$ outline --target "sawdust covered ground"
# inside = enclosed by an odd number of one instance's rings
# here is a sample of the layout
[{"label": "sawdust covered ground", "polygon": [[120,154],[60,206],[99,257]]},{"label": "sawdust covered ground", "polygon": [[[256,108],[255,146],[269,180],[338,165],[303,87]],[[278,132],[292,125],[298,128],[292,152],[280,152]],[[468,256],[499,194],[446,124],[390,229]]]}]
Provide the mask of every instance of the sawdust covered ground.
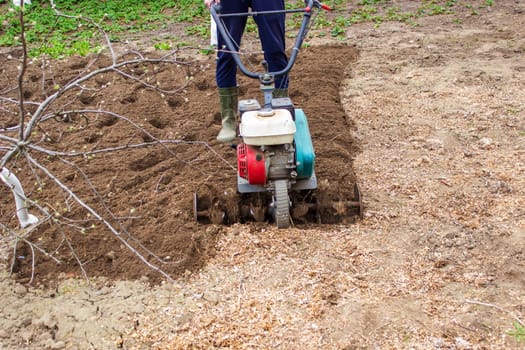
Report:
[{"label": "sawdust covered ground", "polygon": [[[113,348],[123,344],[125,348],[316,348],[517,349],[521,347],[509,333],[515,322],[523,322],[524,288],[525,192],[524,26],[525,8],[516,1],[505,1],[474,16],[467,9],[455,16],[439,16],[422,19],[419,27],[387,22],[378,28],[367,25],[350,27],[347,42],[358,46],[359,57],[352,47],[315,46],[302,52],[295,73],[292,97],[308,114],[318,157],[317,171],[343,193],[349,193],[355,175],[362,188],[366,205],[365,218],[361,222],[319,226],[311,225],[281,231],[267,224],[235,224],[229,227],[195,225],[191,220],[191,195],[195,189],[213,194],[231,185],[232,151],[212,141],[218,127],[213,104],[212,61],[192,66],[193,81],[180,96],[163,98],[129,81],[114,91],[115,77],[104,77],[99,86],[108,86],[98,98],[128,117],[130,110],[142,116],[139,122],[157,137],[209,142],[215,152],[204,146],[171,145],[166,149],[132,151],[113,165],[113,176],[103,175],[96,184],[112,204],[124,203],[116,213],[125,218],[124,227],[135,234],[150,226],[151,243],[140,236],[164,261],[163,266],[176,276],[176,283],[148,286],[158,278],[147,269],[134,271],[137,259],[126,262],[126,250],[103,240],[108,235],[98,236],[101,266],[85,268],[92,275],[100,275],[95,288],[88,288],[82,280],[65,278],[79,271],[69,270],[58,278],[38,271],[49,265],[38,264],[36,280],[55,284],[53,289],[25,287],[2,275],[2,343],[6,348],[79,347]],[[121,130],[122,123],[101,118],[95,128],[62,135],[50,128],[48,132],[80,148],[99,133],[117,143],[143,135]],[[182,66],[145,71],[172,89],[180,86],[173,77],[186,78],[187,70]],[[110,160],[94,158],[90,178],[95,178]],[[178,108],[197,117],[181,118],[173,125]],[[118,276],[137,280],[116,282],[110,271],[120,271]],[[92,247],[85,242],[76,251]],[[2,195],[3,214],[8,203]],[[188,238],[174,241],[176,234]],[[192,168],[191,180],[185,171]]]}]

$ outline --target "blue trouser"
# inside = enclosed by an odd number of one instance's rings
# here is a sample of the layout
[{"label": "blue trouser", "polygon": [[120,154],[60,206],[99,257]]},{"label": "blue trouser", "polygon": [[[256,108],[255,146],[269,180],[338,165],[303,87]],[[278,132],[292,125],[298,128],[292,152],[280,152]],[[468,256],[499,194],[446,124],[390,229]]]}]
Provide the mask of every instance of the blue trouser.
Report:
[{"label": "blue trouser", "polygon": [[[254,19],[258,27],[259,35],[264,53],[264,58],[268,64],[269,72],[276,72],[285,68],[288,62],[285,50],[285,13],[280,14],[274,14],[254,16]],[[220,33],[218,33],[218,43],[219,51],[217,56],[216,77],[218,88],[224,88],[237,86],[236,74],[237,66],[231,54],[220,50],[224,48],[228,50]],[[221,13],[246,13],[250,7],[253,11],[259,11],[284,10],[284,0],[221,0]],[[236,51],[240,45],[242,36],[244,31],[247,19],[245,16],[237,17],[234,16],[222,18],[226,28],[237,46]],[[288,88],[288,76],[275,77],[275,88]]]}]

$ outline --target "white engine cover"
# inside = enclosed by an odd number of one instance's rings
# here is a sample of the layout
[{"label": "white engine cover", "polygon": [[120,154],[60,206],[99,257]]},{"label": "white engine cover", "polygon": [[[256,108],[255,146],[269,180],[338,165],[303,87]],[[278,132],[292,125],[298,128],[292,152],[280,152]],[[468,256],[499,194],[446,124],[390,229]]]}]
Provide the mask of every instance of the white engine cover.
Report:
[{"label": "white engine cover", "polygon": [[243,114],[240,126],[240,134],[246,144],[255,146],[284,144],[293,142],[294,136],[297,129],[290,112],[284,109],[277,109],[275,110],[268,110],[248,111]]}]

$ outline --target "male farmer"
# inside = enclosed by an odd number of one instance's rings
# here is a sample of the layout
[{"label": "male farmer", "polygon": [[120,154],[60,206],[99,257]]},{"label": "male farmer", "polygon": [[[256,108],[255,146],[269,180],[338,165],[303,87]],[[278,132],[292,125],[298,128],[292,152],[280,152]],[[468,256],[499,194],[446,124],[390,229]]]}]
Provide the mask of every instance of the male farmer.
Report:
[{"label": "male farmer", "polygon": [[[236,76],[237,66],[231,54],[225,46],[225,42],[218,32],[218,49],[216,71],[216,80],[219,92],[221,111],[222,127],[216,139],[222,142],[230,142],[236,138],[236,113],[238,98],[238,90]],[[285,13],[258,15],[253,17],[257,25],[265,59],[268,63],[269,72],[275,72],[284,69],[288,62],[285,52]],[[254,12],[265,11],[284,10],[284,0],[203,0],[208,7],[215,3],[221,4],[221,13],[246,13],[250,7]],[[226,29],[230,34],[237,49],[239,49],[247,18],[246,16],[222,17]],[[275,84],[274,97],[284,97],[288,95],[288,76],[275,77]]]}]

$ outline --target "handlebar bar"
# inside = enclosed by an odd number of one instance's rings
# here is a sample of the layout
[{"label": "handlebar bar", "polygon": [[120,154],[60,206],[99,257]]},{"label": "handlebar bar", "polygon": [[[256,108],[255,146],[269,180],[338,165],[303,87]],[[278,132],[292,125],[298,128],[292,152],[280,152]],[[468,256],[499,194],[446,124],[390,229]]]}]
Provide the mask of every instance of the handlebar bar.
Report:
[{"label": "handlebar bar", "polygon": [[[331,8],[317,0],[305,0],[306,6],[304,9],[281,10],[240,13],[221,14],[221,9],[220,4],[213,4],[210,8],[210,12],[217,25],[217,27],[227,47],[231,52],[233,58],[241,71],[247,76],[262,81],[270,75],[274,77],[285,75],[291,70],[295,62],[305,36],[306,31],[312,15],[312,9],[315,8],[331,11]],[[251,71],[243,64],[237,52],[235,43],[233,42],[224,25],[220,19],[223,17],[240,16],[247,16],[264,15],[282,13],[297,13],[302,12],[304,13],[300,28],[287,65],[285,68],[277,72],[271,72],[259,73]]]}]

